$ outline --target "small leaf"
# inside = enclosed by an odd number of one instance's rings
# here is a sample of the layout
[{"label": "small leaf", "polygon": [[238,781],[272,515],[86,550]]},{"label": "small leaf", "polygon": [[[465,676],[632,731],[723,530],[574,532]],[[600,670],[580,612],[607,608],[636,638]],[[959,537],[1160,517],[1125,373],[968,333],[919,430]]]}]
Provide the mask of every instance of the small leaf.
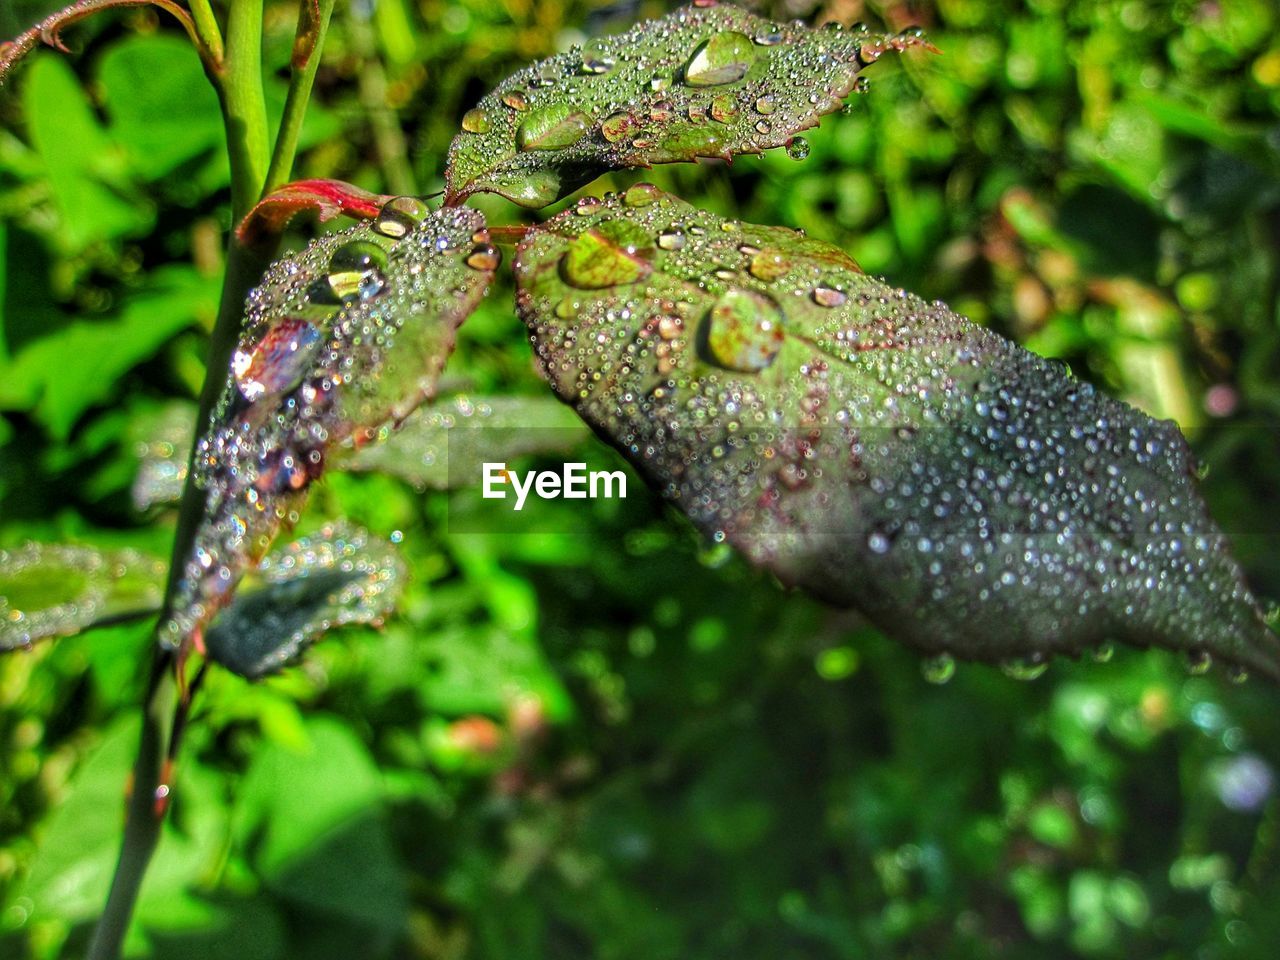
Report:
[{"label": "small leaf", "polygon": [[459,325],[480,301],[500,260],[478,212],[464,209],[431,210],[414,198],[396,198],[386,203],[370,223],[322,237],[296,255],[276,262],[249,296],[244,334],[223,396],[199,444],[196,482],[205,494],[202,524],[177,586],[172,618],[161,630],[161,643],[176,648],[197,635],[229,598],[241,576],[261,559],[280,525],[293,525],[309,485],[323,473],[330,451],[339,444],[361,446],[381,438],[433,393]]},{"label": "small leaf", "polygon": [[797,22],[782,26],[730,5],[698,4],[538,63],[512,76],[465,115],[448,154],[447,203],[455,203],[476,192],[495,192],[528,207],[544,206],[608,170],[711,157],[726,158],[782,146],[838,108],[864,66],[886,52],[917,46],[932,49],[915,32],[886,37],[832,26],[816,31]]},{"label": "small leaf", "polygon": [[[394,197],[374,194],[344,182],[324,179],[311,179],[292,182],[274,190],[253,207],[236,228],[236,238],[243,245],[253,245],[268,236],[278,235],[293,218],[304,211],[314,211],[322,222],[341,215],[355,218],[374,219]],[[403,198],[402,203],[415,204],[420,202],[409,198]],[[412,221],[406,223],[406,233]]]},{"label": "small leaf", "polygon": [[262,561],[255,577],[261,585],[246,585],[211,625],[205,638],[207,656],[238,674],[254,680],[275,672],[297,659],[304,649],[330,630],[348,624],[379,624],[391,611],[405,580],[405,568],[394,547],[362,530],[339,524],[325,527],[314,536],[302,539]]},{"label": "small leaf", "polygon": [[0,551],[0,651],[29,647],[36,641],[50,637],[72,635],[97,624],[154,613],[160,609],[166,566],[133,550],[102,551],[86,546],[30,543],[12,551]]},{"label": "small leaf", "polygon": [[[649,187],[644,205],[630,203],[628,194],[579,205],[533,231],[518,250],[518,303],[554,389],[714,539],[727,541],[784,580],[835,604],[859,608],[887,633],[927,653],[1004,663],[1029,676],[1053,654],[1077,655],[1117,640],[1211,655],[1280,679],[1280,640],[1268,629],[1193,482],[1194,466],[1185,441],[1172,424],[1153,420],[947,309],[865,276],[843,252],[787,229],[723,220]],[[619,231],[619,221],[650,236],[643,282],[586,288],[567,282],[565,267],[582,237]]]},{"label": "small leaf", "polygon": [[421,489],[448,489],[478,483],[483,463],[507,461],[530,454],[557,453],[571,450],[589,435],[579,419],[552,397],[458,397],[417,410],[382,442],[347,452],[332,465],[337,470],[379,472],[395,476]]}]

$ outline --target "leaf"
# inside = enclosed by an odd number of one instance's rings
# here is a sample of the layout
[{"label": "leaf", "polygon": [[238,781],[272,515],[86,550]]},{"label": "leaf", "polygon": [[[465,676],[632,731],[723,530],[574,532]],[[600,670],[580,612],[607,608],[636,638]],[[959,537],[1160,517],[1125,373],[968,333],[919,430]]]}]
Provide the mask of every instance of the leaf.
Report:
[{"label": "leaf", "polygon": [[255,680],[275,672],[297,659],[304,649],[331,629],[350,624],[378,624],[392,609],[405,580],[404,564],[391,544],[370,536],[366,531],[339,524],[325,527],[315,535],[292,543],[284,551],[263,560],[255,576],[262,584],[244,588],[211,625],[205,638],[207,656],[238,674]]},{"label": "leaf", "polygon": [[863,68],[886,52],[929,46],[915,31],[889,37],[831,24],[817,31],[797,22],[781,26],[730,5],[698,4],[537,63],[513,75],[466,114],[449,150],[446,203],[456,203],[477,192],[494,192],[527,207],[546,206],[607,170],[705,158],[724,158],[790,144],[797,133],[817,125],[821,116],[838,110]]},{"label": "leaf", "polygon": [[155,411],[130,419],[129,438],[140,462],[131,490],[134,508],[140,513],[156,506],[177,503],[181,498],[188,471],[188,464],[196,417],[195,405],[184,401],[173,401]]},{"label": "leaf", "polygon": [[368,219],[374,218],[393,197],[370,193],[345,182],[325,179],[312,179],[292,182],[274,190],[255,205],[236,228],[236,238],[243,245],[253,245],[266,236],[278,235],[295,216],[307,210],[315,211],[321,222],[343,215]]},{"label": "leaf", "polygon": [[379,472],[398,477],[418,488],[443,490],[476,483],[484,463],[510,460],[523,455],[569,451],[586,437],[587,433],[581,422],[551,397],[480,397],[456,396],[448,404],[442,402],[417,410],[381,443],[354,450],[333,465],[340,470]]},{"label": "leaf", "polygon": [[[1172,423],[1157,422],[947,309],[863,275],[842,251],[789,230],[722,220],[644,184],[615,197],[582,203],[534,231],[518,250],[519,311],[532,331],[545,372],[559,394],[713,538],[733,543],[754,562],[827,601],[860,609],[887,633],[926,653],[1037,665],[1052,654],[1076,655],[1118,640],[1214,656],[1280,679],[1280,643],[1268,628],[1194,486],[1192,455]],[[601,266],[582,284],[572,267],[572,247],[587,233],[620,235],[619,222],[645,237],[613,253],[619,284],[600,287]],[[637,256],[647,262],[644,280],[632,280]]]},{"label": "leaf", "polygon": [[205,494],[201,526],[178,583],[171,620],[162,627],[161,642],[173,648],[196,636],[229,598],[241,576],[258,563],[280,526],[294,523],[308,487],[324,471],[330,450],[339,444],[361,446],[381,438],[432,394],[459,327],[482,297],[500,260],[478,212],[459,208],[430,212],[422,201],[398,197],[388,202],[372,222],[319,238],[298,254],[275,262],[249,297],[244,333],[225,391],[199,444],[196,482]]},{"label": "leaf", "polygon": [[29,543],[14,550],[0,550],[0,651],[27,648],[40,639],[74,634],[98,624],[159,611],[165,574],[165,564],[130,549],[107,551],[79,545]]},{"label": "leaf", "polygon": [[91,320],[78,320],[47,335],[28,342],[7,361],[0,360],[0,409],[31,410],[56,438],[65,439],[82,414],[120,389],[119,379],[138,363],[148,358],[177,333],[197,323],[202,315],[211,315],[216,309],[218,283],[189,268],[172,266],[158,269],[124,304],[117,316]]}]

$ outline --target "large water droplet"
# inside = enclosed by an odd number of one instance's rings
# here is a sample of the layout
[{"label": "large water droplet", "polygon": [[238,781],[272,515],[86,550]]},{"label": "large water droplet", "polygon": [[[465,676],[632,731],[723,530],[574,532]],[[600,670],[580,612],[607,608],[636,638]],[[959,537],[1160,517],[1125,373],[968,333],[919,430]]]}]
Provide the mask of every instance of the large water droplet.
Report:
[{"label": "large water droplet", "polygon": [[584,46],[582,53],[582,61],[580,67],[580,72],[589,75],[603,75],[612,70],[615,64],[615,60],[609,49],[609,45],[603,41],[594,41]]},{"label": "large water droplet", "polygon": [[686,241],[684,234],[677,230],[672,229],[661,232],[657,239],[658,248],[668,251],[677,251],[684,248]]},{"label": "large water droplet", "polygon": [[607,142],[614,143],[620,141],[636,130],[640,124],[638,118],[626,112],[619,112],[609,116],[601,124],[601,133]]},{"label": "large water droplet", "polygon": [[764,95],[756,100],[755,105],[756,111],[762,114],[767,115],[773,114],[777,110],[777,105],[776,101],[772,95]]},{"label": "large water droplet", "polygon": [[373,224],[373,229],[381,235],[394,239],[399,239],[405,236],[428,215],[429,209],[425,202],[414,197],[405,196],[392,199],[383,206]]},{"label": "large water droplet", "polygon": [[791,261],[777,250],[765,249],[755,253],[748,266],[748,271],[753,277],[766,282],[771,282],[785,275],[792,267]]},{"label": "large water droplet", "polygon": [[727,124],[732,122],[737,117],[739,110],[737,99],[732,94],[724,93],[716,96],[711,102],[709,109],[709,114],[715,121]]},{"label": "large water droplet", "polygon": [[574,110],[569,104],[556,103],[530,112],[520,124],[517,133],[517,143],[521,150],[550,150],[568,147],[580,140],[589,128],[590,120],[584,113]]},{"label": "large water droplet", "polygon": [[935,684],[944,684],[951,680],[956,671],[956,665],[954,657],[947,653],[942,653],[922,661],[921,667],[922,675],[927,682]]},{"label": "large water droplet", "polygon": [[474,134],[483,134],[488,132],[491,128],[490,118],[483,109],[477,107],[467,111],[462,118],[461,125],[464,131]]},{"label": "large water droplet", "polygon": [[355,240],[338,247],[331,256],[329,266],[330,272],[344,272],[349,271],[362,272],[374,269],[385,270],[387,263],[387,256],[385,251],[379,244],[369,241]]},{"label": "large water droplet", "polygon": [[840,307],[848,301],[848,294],[836,288],[824,285],[819,285],[813,290],[811,295],[814,302],[820,306],[831,308]]},{"label": "large water droplet", "polygon": [[522,111],[528,108],[528,103],[524,92],[519,90],[513,90],[502,95],[501,99],[502,103],[511,109],[517,111]]},{"label": "large water droplet", "polygon": [[322,340],[320,331],[306,320],[288,316],[270,328],[260,342],[247,351],[237,350],[233,358],[232,367],[238,388],[246,400],[255,401],[265,395],[280,395],[292,389],[300,383],[310,368]]},{"label": "large water droplet", "polygon": [[756,56],[755,46],[749,37],[734,31],[725,31],[716,34],[697,48],[684,70],[684,79],[688,85],[698,87],[721,85],[738,81],[746,75]]},{"label": "large water droplet", "polygon": [[601,289],[631,283],[649,272],[650,265],[637,251],[634,245],[626,242],[631,238],[613,237],[597,229],[591,229],[578,236],[570,245],[561,262],[561,273],[565,282],[580,289]]},{"label": "large water droplet", "polygon": [[762,294],[742,289],[730,289],[721,296],[710,310],[704,323],[705,352],[709,360],[719,366],[735,371],[752,373],[764,370],[775,360],[785,340],[782,314],[776,303]]},{"label": "large water droplet", "polygon": [[786,152],[791,159],[798,161],[802,161],[808,157],[810,153],[810,146],[808,142],[805,138],[797,136],[792,139],[786,146]]},{"label": "large water droplet", "polygon": [[492,245],[485,243],[479,243],[472,250],[465,259],[466,265],[473,269],[484,271],[494,271],[501,265],[501,253]]}]

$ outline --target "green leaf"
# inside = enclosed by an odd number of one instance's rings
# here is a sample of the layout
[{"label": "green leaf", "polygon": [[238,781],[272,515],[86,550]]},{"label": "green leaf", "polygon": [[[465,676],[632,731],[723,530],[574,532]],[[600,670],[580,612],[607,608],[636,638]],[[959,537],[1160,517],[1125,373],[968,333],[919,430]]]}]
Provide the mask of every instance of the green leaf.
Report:
[{"label": "green leaf", "polygon": [[236,837],[249,848],[250,860],[273,893],[326,915],[335,915],[367,924],[383,931],[400,931],[407,910],[402,870],[382,813],[383,801],[379,772],[366,747],[345,727],[332,719],[310,718],[307,723],[309,750],[300,753],[271,742],[259,749],[237,793]]},{"label": "green leaf", "polygon": [[226,142],[217,97],[189,44],[175,35],[133,36],[109,47],[99,62],[97,75],[112,134],[125,149],[130,167],[148,179],[161,177],[190,162],[210,156]]},{"label": "green leaf", "polygon": [[834,23],[815,31],[798,22],[782,25],[728,5],[703,4],[684,8],[613,37],[596,40],[536,64],[513,75],[463,117],[463,130],[451,144],[446,178],[448,203],[455,203],[476,192],[494,192],[527,207],[544,206],[608,170],[703,158],[726,158],[791,144],[795,135],[818,124],[820,117],[838,109],[864,67],[886,52],[929,46],[915,33],[877,37],[860,28],[846,31]]},{"label": "green leaf", "polygon": [[81,415],[98,403],[108,400],[119,387],[119,379],[138,363],[150,357],[175,334],[191,326],[217,309],[217,281],[201,276],[189,267],[161,267],[125,303],[117,316],[92,320],[77,320],[48,335],[26,342],[8,361],[0,361],[0,409],[29,410],[57,439],[65,439]]},{"label": "green leaf", "polygon": [[281,525],[294,523],[309,485],[324,472],[330,451],[339,444],[361,446],[382,438],[433,393],[459,326],[483,297],[500,260],[477,211],[456,208],[430,212],[423,202],[404,197],[390,200],[372,222],[324,236],[299,253],[274,263],[248,298],[245,329],[221,399],[199,445],[197,484],[206,492],[202,522],[176,590],[172,619],[162,627],[161,642],[175,648],[194,636],[229,599],[242,575],[258,563]]},{"label": "green leaf", "polygon": [[[646,185],[568,211],[533,232],[520,247],[516,266],[520,307],[554,389],[710,535],[738,546],[753,562],[831,602],[859,608],[887,633],[924,652],[1020,665],[1026,674],[1053,654],[1078,655],[1116,640],[1209,655],[1280,679],[1280,650],[1194,486],[1192,456],[1173,423],[1155,421],[947,309],[866,276],[839,250],[790,230],[722,220]],[[643,282],[619,264],[616,287],[573,283],[572,251],[583,235],[615,232],[621,220],[653,240],[619,252],[647,263]]]},{"label": "green leaf", "polygon": [[96,624],[156,612],[160,609],[165,572],[165,564],[131,550],[102,551],[88,546],[31,543],[14,550],[0,550],[0,651],[30,647],[33,642],[50,637],[75,634]]},{"label": "green leaf", "polygon": [[336,469],[385,473],[407,481],[420,489],[450,489],[475,483],[485,462],[508,461],[524,455],[569,451],[589,435],[580,420],[551,397],[479,397],[459,396],[416,411],[382,442],[349,452],[334,464]]},{"label": "green leaf", "polygon": [[299,658],[304,649],[331,629],[350,624],[379,624],[391,611],[405,580],[404,564],[392,545],[339,523],[289,545],[284,551],[263,560],[254,579],[260,582],[247,584],[209,628],[205,641],[207,656],[238,674],[254,680],[273,673]]},{"label": "green leaf", "polygon": [[101,128],[75,74],[66,63],[53,57],[38,58],[32,65],[23,88],[23,114],[27,119],[30,138],[44,165],[59,215],[60,234],[69,250],[78,251],[95,242],[135,234],[146,229],[150,218],[138,205],[120,196],[120,153]]}]

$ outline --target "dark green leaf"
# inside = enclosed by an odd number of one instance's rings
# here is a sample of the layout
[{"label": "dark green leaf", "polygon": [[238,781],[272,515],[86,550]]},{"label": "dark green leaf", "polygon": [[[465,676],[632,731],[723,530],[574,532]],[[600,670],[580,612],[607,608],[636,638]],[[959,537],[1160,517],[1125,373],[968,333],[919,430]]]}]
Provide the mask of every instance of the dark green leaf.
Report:
[{"label": "dark green leaf", "polygon": [[200,444],[197,481],[205,493],[202,525],[178,586],[173,618],[162,628],[162,642],[175,647],[195,635],[228,600],[241,576],[258,562],[281,525],[294,523],[309,484],[323,473],[330,450],[340,443],[361,446],[381,438],[431,395],[452,346],[457,328],[484,295],[500,259],[476,210],[450,209],[430,212],[420,200],[393,198],[372,222],[319,238],[298,254],[275,263],[249,297],[245,330],[225,391]]},{"label": "dark green leaf", "polygon": [[14,550],[0,552],[0,651],[24,648],[43,638],[75,634],[98,623],[157,612],[160,608],[165,571],[164,564],[131,550],[104,551],[86,546],[31,543]]},{"label": "dark green leaf", "polygon": [[529,208],[546,205],[607,170],[713,157],[726,158],[790,144],[797,133],[817,125],[821,116],[833,112],[854,88],[860,71],[884,53],[927,44],[914,32],[886,38],[832,24],[815,31],[798,22],[781,25],[728,5],[703,4],[683,8],[661,19],[645,22],[618,36],[597,40],[524,69],[501,84],[464,117],[462,130],[450,147],[446,179],[450,203],[478,192],[495,192]]},{"label": "dark green leaf", "polygon": [[339,524],[324,528],[314,536],[297,541],[278,554],[264,558],[257,573],[258,584],[248,583],[210,626],[205,641],[208,656],[234,672],[254,680],[273,673],[297,659],[304,649],[331,629],[350,624],[377,624],[392,610],[406,576],[403,564],[393,546],[362,531]]},{"label": "dark green leaf", "polygon": [[[787,229],[722,220],[643,184],[601,203],[587,200],[530,235],[518,253],[519,303],[554,389],[712,537],[738,545],[752,561],[831,602],[859,608],[886,632],[927,653],[1017,663],[1033,670],[1052,653],[1077,654],[1117,641],[1179,649],[1280,677],[1280,650],[1194,486],[1192,457],[1177,429],[1104,396],[1063,370],[951,312],[861,273],[843,252]],[[600,247],[588,282],[577,282],[572,252],[583,236],[620,236],[619,221],[644,232],[645,243]],[[599,282],[612,271],[616,286]]]}]

